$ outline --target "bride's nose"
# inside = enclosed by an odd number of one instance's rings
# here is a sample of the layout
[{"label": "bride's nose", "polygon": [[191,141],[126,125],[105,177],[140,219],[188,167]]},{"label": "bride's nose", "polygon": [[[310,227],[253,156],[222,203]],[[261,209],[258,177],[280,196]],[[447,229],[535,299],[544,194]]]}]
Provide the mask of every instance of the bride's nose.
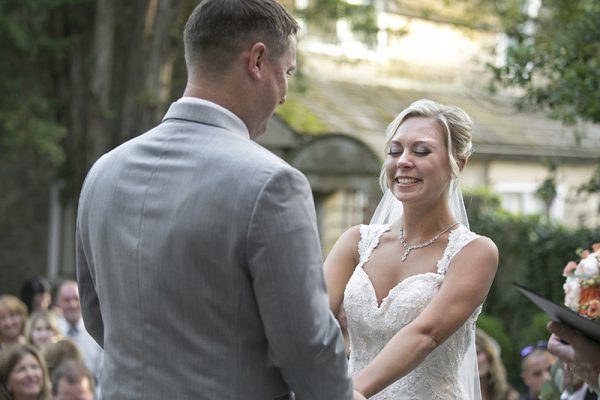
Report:
[{"label": "bride's nose", "polygon": [[408,151],[404,151],[399,157],[397,157],[396,163],[396,167],[399,168],[410,168],[414,165],[412,159],[412,157]]}]

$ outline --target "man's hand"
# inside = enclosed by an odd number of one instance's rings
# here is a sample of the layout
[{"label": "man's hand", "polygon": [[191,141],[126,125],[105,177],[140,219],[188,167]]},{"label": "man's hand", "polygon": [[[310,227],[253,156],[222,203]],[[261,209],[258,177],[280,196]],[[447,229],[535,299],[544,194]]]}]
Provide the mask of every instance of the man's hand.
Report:
[{"label": "man's hand", "polygon": [[562,323],[552,321],[547,325],[547,329],[552,333],[548,345],[548,350],[562,361],[568,364],[573,373],[579,376],[595,390],[600,390],[599,386],[600,364],[600,343],[588,339]]}]

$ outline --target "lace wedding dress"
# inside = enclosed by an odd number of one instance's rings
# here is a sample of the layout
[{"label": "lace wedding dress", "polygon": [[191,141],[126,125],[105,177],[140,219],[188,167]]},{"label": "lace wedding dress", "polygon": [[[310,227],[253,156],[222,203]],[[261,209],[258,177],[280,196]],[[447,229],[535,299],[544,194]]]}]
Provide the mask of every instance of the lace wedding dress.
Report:
[{"label": "lace wedding dress", "polygon": [[[361,238],[359,244],[360,261],[349,281],[345,290],[344,301],[350,339],[350,373],[354,375],[368,365],[371,361],[400,329],[415,319],[429,303],[439,288],[453,256],[467,244],[478,236],[462,225],[450,232],[447,247],[442,257],[437,264],[437,272],[424,273],[409,277],[390,290],[389,294],[378,305],[374,288],[363,267],[378,244],[383,233],[389,230],[390,224],[385,225],[364,225],[360,227]],[[463,359],[467,351],[474,351],[474,340],[475,322],[481,310],[481,305],[471,316],[463,326],[430,354],[417,368],[376,395],[370,398],[380,400],[466,400],[479,397],[478,385],[475,396],[472,387],[468,389],[459,376],[460,367],[476,368],[476,364],[471,366],[462,366]],[[471,376],[478,377],[477,371],[470,370]]]}]

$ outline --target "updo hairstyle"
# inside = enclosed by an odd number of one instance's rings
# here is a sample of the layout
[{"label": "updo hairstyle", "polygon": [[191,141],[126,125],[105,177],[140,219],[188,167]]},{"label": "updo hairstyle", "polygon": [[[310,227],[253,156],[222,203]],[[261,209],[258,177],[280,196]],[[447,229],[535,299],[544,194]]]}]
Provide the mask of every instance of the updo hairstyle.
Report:
[{"label": "updo hairstyle", "polygon": [[[460,173],[459,166],[459,160],[467,160],[472,152],[472,137],[473,123],[471,118],[465,111],[458,107],[444,105],[428,99],[422,99],[414,102],[401,112],[388,126],[386,130],[385,143],[385,152],[387,152],[391,141],[402,123],[413,117],[417,117],[434,119],[439,125],[444,136],[446,146],[448,150],[448,158],[453,178],[458,178]],[[379,181],[384,192],[387,188],[387,183],[385,175],[385,168],[382,167]]]}]

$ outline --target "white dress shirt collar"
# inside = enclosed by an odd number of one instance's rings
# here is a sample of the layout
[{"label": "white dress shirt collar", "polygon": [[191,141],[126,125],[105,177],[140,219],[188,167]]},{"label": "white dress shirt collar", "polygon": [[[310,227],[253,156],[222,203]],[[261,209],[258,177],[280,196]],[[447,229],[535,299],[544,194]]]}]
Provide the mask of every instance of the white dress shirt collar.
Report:
[{"label": "white dress shirt collar", "polygon": [[211,101],[195,97],[184,96],[180,98],[177,102],[187,103],[200,104],[220,111],[224,113],[233,118],[236,123],[241,131],[245,133],[250,137],[247,127],[244,123],[239,117],[229,110]]},{"label": "white dress shirt collar", "polygon": [[565,390],[562,394],[560,398],[562,400],[585,400],[585,398],[587,394],[588,389],[588,385],[587,384],[583,384],[583,386],[572,394],[570,394]]}]

